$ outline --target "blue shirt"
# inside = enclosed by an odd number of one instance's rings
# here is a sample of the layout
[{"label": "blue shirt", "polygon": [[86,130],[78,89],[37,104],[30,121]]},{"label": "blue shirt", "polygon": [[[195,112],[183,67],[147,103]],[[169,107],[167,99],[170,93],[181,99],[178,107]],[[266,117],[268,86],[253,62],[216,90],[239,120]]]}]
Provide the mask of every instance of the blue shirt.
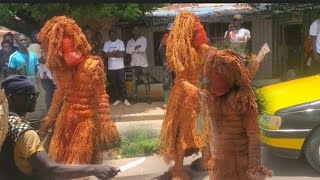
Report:
[{"label": "blue shirt", "polygon": [[31,76],[36,76],[36,67],[39,63],[36,53],[32,51],[29,51],[29,59],[27,64],[26,62],[27,56],[28,55],[24,53],[18,50],[18,51],[15,52],[10,56],[8,66],[10,68],[14,68],[20,75]]}]

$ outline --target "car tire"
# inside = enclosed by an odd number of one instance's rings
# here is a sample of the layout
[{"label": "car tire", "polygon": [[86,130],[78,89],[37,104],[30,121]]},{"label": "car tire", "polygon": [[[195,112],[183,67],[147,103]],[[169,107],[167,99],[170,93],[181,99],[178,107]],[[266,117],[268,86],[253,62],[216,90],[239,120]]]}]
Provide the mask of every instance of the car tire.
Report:
[{"label": "car tire", "polygon": [[304,149],[305,156],[308,162],[316,171],[320,173],[320,137],[320,130],[318,130],[309,137],[305,145],[305,151]]}]

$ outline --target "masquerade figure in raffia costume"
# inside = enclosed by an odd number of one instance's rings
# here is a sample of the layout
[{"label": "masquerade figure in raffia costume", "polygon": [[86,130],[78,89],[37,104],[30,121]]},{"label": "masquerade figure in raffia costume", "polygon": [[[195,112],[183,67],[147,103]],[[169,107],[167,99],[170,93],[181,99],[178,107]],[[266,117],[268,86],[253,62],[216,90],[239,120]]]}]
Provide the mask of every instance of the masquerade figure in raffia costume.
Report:
[{"label": "masquerade figure in raffia costume", "polygon": [[[209,175],[211,180],[262,180],[272,175],[271,171],[261,165],[260,132],[258,121],[258,108],[256,103],[254,94],[250,86],[250,79],[258,69],[258,63],[251,63],[256,66],[251,68],[251,72],[245,67],[241,59],[231,50],[217,50],[211,52],[205,67],[205,76],[208,81],[206,89],[208,93],[208,103],[210,119],[210,144],[211,158],[209,167],[210,171]],[[252,56],[252,62],[255,62],[255,56]]]},{"label": "masquerade figure in raffia costume", "polygon": [[39,131],[46,132],[48,129],[53,127],[53,134],[49,148],[49,154],[51,158],[60,163],[73,164],[102,163],[102,149],[104,146],[111,147],[121,139],[114,123],[110,118],[110,113],[108,97],[105,90],[103,61],[99,56],[90,56],[91,47],[81,30],[74,20],[63,16],[57,16],[47,21],[38,35],[38,39],[41,41],[41,45],[46,57],[46,64],[52,72],[57,88],[54,94],[51,106],[43,124]]},{"label": "masquerade figure in raffia costume", "polygon": [[[193,161],[191,167],[195,170],[207,171],[209,169],[211,156],[209,148],[209,145],[207,145],[201,150],[202,152],[202,157],[198,158],[197,160]],[[251,80],[255,75],[259,69],[260,68],[260,64],[257,60],[256,56],[252,54],[250,57],[249,63],[248,64],[246,68],[247,70],[249,80]],[[212,63],[212,55],[214,52],[218,51],[218,49],[214,47],[210,46],[206,48],[206,54],[208,59],[211,59],[209,62]],[[204,108],[205,106],[205,117],[204,117],[206,121],[209,119],[208,111],[211,109],[208,110],[208,105],[206,102],[208,101],[203,102],[205,103]],[[208,133],[208,131],[206,128],[206,134],[207,132],[208,139],[210,139],[210,137],[209,137],[211,133]],[[207,97],[208,92],[205,88],[203,91],[206,95]],[[204,76],[205,81],[207,81],[208,77]],[[264,56],[261,56],[262,60],[263,60]],[[206,143],[209,144],[209,140]],[[222,87],[217,87],[218,89]],[[231,48],[230,50],[227,51],[231,51]],[[207,82],[205,82],[206,85]]]},{"label": "masquerade figure in raffia costume", "polygon": [[172,90],[169,96],[167,107],[160,134],[160,140],[161,154],[166,162],[176,161],[172,173],[172,179],[179,180],[187,180],[189,177],[183,168],[183,161],[184,157],[198,151],[203,146],[205,137],[197,131],[197,122],[200,109],[200,78],[205,57],[204,51],[207,41],[206,33],[197,16],[189,11],[183,11],[177,16],[175,20],[167,41],[167,48],[166,52],[167,58],[167,63],[170,70],[174,71],[176,76]]}]

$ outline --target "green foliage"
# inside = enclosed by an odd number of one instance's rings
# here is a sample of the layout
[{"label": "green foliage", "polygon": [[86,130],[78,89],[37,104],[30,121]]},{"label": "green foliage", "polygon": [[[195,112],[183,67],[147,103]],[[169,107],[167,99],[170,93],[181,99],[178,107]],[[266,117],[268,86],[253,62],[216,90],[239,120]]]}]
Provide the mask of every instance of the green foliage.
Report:
[{"label": "green foliage", "polygon": [[0,20],[2,23],[5,22],[10,21],[13,16],[14,12],[10,11],[11,10],[7,7],[9,6],[4,4],[0,6],[0,12],[1,20]]},{"label": "green foliage", "polygon": [[230,41],[224,40],[220,40],[222,41],[214,41],[216,42],[211,44],[211,45],[221,50],[226,49],[231,49],[231,46]]},{"label": "green foliage", "polygon": [[256,98],[256,102],[258,106],[259,118],[259,124],[260,128],[266,128],[265,126],[266,122],[270,119],[269,118],[266,114],[265,111],[267,107],[267,102],[265,98],[259,90],[258,88],[252,87],[253,90]]},{"label": "green foliage", "polygon": [[253,90],[256,98],[256,102],[258,106],[259,115],[261,115],[259,116],[263,115],[267,107],[267,103],[266,100],[262,94],[257,88],[253,87],[252,88]]},{"label": "green foliage", "polygon": [[120,151],[121,157],[132,157],[147,156],[152,155],[157,151],[158,147],[158,137],[154,134],[151,133],[146,130],[142,129],[137,129],[139,130],[134,130],[130,131],[122,141],[120,148]]},{"label": "green foliage", "polygon": [[[54,16],[63,15],[71,17],[77,20],[82,19],[91,18],[114,17],[121,20],[126,21],[133,23],[142,19],[145,13],[151,11],[156,8],[165,5],[163,4],[159,4],[145,3],[141,4],[135,3],[106,3],[102,4],[94,3],[83,4],[77,3],[78,4],[62,3],[3,3],[0,7],[0,25],[5,26],[9,28],[14,29],[20,32],[25,32],[25,31],[29,33],[30,29],[38,28],[47,20]],[[14,18],[19,17],[21,21]]]},{"label": "green foliage", "polygon": [[[58,3],[36,3],[38,4],[30,3],[23,4],[2,4],[0,8],[1,21],[6,20],[10,17],[14,16],[19,14],[23,16],[26,15],[31,15],[31,17],[39,21],[43,22],[52,17],[58,15],[63,15],[70,16],[74,18],[81,18],[92,17],[97,18],[101,17],[110,16],[119,17],[128,20],[134,21],[144,16],[144,13],[152,10],[158,7],[162,7],[162,4],[148,4],[126,3],[116,3],[94,4],[95,3],[87,4],[80,4]],[[12,13],[7,13],[10,11]]]}]

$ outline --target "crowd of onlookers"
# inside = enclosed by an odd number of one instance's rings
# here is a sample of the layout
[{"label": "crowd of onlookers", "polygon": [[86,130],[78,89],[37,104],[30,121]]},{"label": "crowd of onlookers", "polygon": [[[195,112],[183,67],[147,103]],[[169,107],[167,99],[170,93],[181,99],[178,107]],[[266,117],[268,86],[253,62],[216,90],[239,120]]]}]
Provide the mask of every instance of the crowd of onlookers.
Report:
[{"label": "crowd of onlookers", "polygon": [[3,36],[3,40],[1,44],[0,57],[0,69],[1,71],[0,76],[2,80],[12,74],[18,74],[23,75],[27,77],[35,83],[37,88],[39,89],[41,83],[41,87],[45,90],[46,94],[46,109],[49,109],[55,87],[53,82],[51,73],[49,69],[45,65],[45,59],[39,43],[36,38],[37,32],[36,30],[31,34],[31,38],[21,33],[18,33],[14,35],[10,32],[8,32]]}]

